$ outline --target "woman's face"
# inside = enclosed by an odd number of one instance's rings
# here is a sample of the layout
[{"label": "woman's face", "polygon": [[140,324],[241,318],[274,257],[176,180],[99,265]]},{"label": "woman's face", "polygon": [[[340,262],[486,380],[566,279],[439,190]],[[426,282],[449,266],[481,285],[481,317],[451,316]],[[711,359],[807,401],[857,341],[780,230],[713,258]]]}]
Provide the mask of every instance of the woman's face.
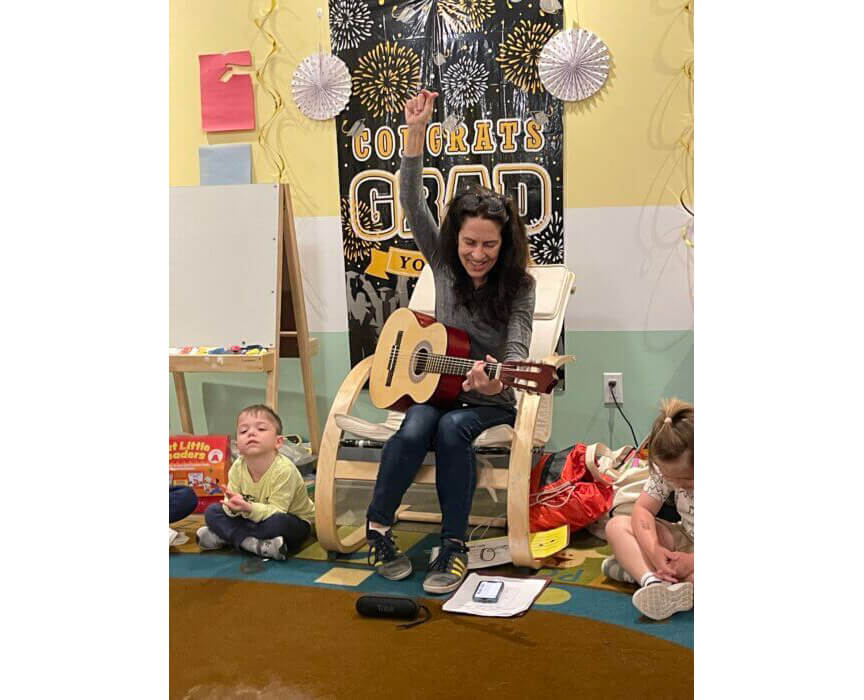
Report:
[{"label": "woman's face", "polygon": [[501,225],[496,221],[474,216],[464,220],[458,235],[458,253],[461,263],[474,284],[475,288],[480,286],[484,283],[489,272],[496,264],[501,248]]}]

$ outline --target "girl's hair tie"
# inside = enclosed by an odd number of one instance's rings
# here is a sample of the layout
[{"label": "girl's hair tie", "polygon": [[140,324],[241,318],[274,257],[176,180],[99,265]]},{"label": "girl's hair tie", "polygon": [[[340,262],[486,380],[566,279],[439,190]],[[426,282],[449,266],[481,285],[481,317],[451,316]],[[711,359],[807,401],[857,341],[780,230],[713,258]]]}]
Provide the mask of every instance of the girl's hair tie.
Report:
[{"label": "girl's hair tie", "polygon": [[664,424],[671,424],[672,422],[672,418],[668,416],[667,416],[664,421]]}]

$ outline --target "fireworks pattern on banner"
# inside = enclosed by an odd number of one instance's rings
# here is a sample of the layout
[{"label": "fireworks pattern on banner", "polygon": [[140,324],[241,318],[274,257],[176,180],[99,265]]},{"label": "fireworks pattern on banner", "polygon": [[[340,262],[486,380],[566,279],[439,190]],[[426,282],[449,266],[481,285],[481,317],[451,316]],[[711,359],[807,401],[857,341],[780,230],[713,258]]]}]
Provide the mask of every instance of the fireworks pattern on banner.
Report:
[{"label": "fireworks pattern on banner", "polygon": [[442,77],[442,85],[446,102],[452,109],[461,110],[475,105],[484,95],[488,86],[489,71],[484,65],[472,56],[465,54],[447,69]]},{"label": "fireworks pattern on banner", "polygon": [[357,48],[361,42],[371,36],[373,24],[369,7],[365,0],[330,0],[329,16],[332,50],[337,51]]},{"label": "fireworks pattern on banner", "polygon": [[[353,229],[349,202],[348,198],[342,198],[340,202],[342,231],[343,237],[343,250],[345,258],[353,263],[368,258],[371,250],[375,247],[373,242],[360,237]],[[358,202],[358,218],[363,227],[369,230],[377,230],[381,228],[380,222],[373,222],[371,208],[364,202]]]},{"label": "fireworks pattern on banner", "polygon": [[359,59],[354,75],[354,92],[360,100],[364,108],[376,119],[387,113],[398,115],[402,112],[405,102],[418,91],[420,79],[420,59],[416,52],[395,42],[385,40]]},{"label": "fireworks pattern on banner", "polygon": [[564,264],[564,251],[563,246],[564,242],[563,219],[561,213],[555,210],[549,224],[543,230],[529,238],[530,254],[534,263],[539,265]]},{"label": "fireworks pattern on banner", "polygon": [[484,21],[490,18],[495,12],[495,0],[438,0],[437,9],[439,16],[455,30],[463,32],[475,31],[481,29]]},{"label": "fireworks pattern on banner", "polygon": [[538,63],[541,51],[546,43],[557,30],[550,24],[520,20],[518,24],[500,45],[496,59],[500,64],[505,78],[527,94],[544,91],[538,72]]}]

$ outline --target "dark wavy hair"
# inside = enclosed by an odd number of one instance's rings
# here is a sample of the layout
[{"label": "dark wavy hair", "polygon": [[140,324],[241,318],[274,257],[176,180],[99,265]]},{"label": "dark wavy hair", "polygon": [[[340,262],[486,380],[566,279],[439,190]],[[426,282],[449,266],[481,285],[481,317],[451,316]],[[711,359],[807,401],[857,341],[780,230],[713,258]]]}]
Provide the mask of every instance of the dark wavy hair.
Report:
[{"label": "dark wavy hair", "polygon": [[[443,262],[449,267],[455,281],[455,294],[457,303],[480,315],[488,323],[506,323],[509,319],[514,299],[519,292],[533,284],[533,278],[525,271],[529,260],[529,246],[524,224],[519,216],[511,198],[482,187],[473,187],[458,194],[451,200],[441,226],[441,249]],[[458,250],[458,236],[465,219],[471,217],[479,217],[500,223],[501,246],[496,263],[488,273],[485,284],[476,290],[459,257]]]}]

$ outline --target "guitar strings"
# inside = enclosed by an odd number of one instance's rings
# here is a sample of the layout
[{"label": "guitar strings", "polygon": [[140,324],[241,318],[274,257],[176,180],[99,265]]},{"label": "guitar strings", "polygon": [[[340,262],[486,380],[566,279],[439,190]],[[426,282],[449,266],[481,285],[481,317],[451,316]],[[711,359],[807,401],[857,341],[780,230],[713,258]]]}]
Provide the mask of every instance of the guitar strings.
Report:
[{"label": "guitar strings", "polygon": [[[414,350],[410,355],[410,360],[413,364],[422,356],[426,361],[423,371],[441,374],[457,374],[462,375],[473,367],[475,360],[457,358]],[[496,362],[498,363],[486,363],[487,368],[496,369],[500,366],[502,370],[516,370],[522,363]],[[402,355],[402,351],[392,347],[389,354],[391,361],[396,360]]]}]

